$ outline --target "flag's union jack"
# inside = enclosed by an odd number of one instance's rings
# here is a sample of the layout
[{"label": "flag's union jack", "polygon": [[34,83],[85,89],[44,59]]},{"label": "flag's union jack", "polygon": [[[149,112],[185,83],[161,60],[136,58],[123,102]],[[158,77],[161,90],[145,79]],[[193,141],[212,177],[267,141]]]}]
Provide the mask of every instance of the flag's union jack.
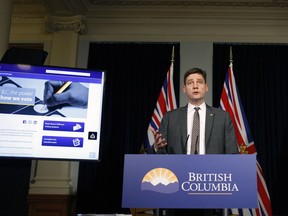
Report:
[{"label": "flag's union jack", "polygon": [[[257,154],[253,138],[251,134],[247,119],[245,113],[243,109],[233,73],[233,66],[231,61],[228,70],[224,84],[220,101],[220,108],[229,112],[233,122],[238,143],[240,154]],[[257,160],[257,176],[258,198],[258,208],[254,209],[231,209],[230,211],[234,214],[238,215],[253,216],[272,216],[272,210],[269,195],[260,165]]]}]

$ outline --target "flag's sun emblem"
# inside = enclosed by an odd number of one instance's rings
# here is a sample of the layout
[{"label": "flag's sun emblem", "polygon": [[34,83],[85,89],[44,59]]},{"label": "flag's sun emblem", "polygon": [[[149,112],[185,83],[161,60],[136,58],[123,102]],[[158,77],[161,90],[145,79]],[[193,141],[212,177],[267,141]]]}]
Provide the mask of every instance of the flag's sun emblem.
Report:
[{"label": "flag's sun emblem", "polygon": [[241,143],[239,146],[240,153],[243,154],[248,154],[249,152],[247,150],[247,145],[244,144],[246,143]]}]

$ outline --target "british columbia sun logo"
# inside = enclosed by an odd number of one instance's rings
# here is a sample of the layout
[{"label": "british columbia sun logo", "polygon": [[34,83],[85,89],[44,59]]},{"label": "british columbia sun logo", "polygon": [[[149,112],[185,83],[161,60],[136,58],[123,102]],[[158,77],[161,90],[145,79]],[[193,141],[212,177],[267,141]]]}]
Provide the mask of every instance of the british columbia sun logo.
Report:
[{"label": "british columbia sun logo", "polygon": [[141,190],[148,190],[156,192],[168,194],[177,192],[179,189],[179,184],[178,179],[174,173],[168,169],[164,168],[156,168],[151,170],[143,177],[141,186]]}]

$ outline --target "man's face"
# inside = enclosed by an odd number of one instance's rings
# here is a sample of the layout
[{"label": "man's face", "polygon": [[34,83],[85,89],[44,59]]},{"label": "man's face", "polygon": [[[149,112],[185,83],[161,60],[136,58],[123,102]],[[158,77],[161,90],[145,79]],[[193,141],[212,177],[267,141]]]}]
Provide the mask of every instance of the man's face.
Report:
[{"label": "man's face", "polygon": [[183,92],[187,95],[189,102],[195,105],[199,105],[204,102],[204,98],[206,94],[207,91],[208,93],[208,85],[205,81],[202,75],[197,73],[193,74],[191,74],[187,77],[185,85],[183,87]]}]

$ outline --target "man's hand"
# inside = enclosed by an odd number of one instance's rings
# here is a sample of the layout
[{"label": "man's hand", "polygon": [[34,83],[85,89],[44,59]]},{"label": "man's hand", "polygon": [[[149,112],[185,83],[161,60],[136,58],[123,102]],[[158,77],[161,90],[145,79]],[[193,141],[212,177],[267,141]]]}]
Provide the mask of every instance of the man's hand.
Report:
[{"label": "man's hand", "polygon": [[167,144],[166,140],[163,138],[162,134],[160,134],[158,130],[156,132],[155,129],[152,127],[150,127],[150,129],[154,137],[154,141],[153,145],[156,152],[160,149],[166,146]]}]

